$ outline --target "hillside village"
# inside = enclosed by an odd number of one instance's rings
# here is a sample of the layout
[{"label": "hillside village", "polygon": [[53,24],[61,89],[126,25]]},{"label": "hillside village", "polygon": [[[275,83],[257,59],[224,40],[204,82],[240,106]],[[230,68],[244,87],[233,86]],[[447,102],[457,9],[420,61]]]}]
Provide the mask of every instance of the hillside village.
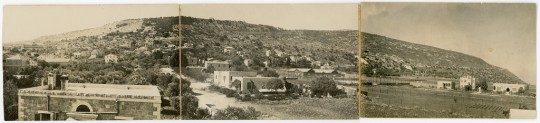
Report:
[{"label": "hillside village", "polygon": [[[17,90],[21,90],[18,95],[29,101],[34,99],[29,97],[27,98],[23,92],[39,90],[48,93],[69,88],[65,93],[73,93],[81,89],[83,93],[92,94],[97,93],[112,94],[108,92],[86,91],[79,87],[97,89],[106,87],[100,84],[111,84],[111,89],[118,89],[118,95],[138,96],[151,95],[158,97],[148,97],[158,102],[151,103],[158,113],[151,116],[127,116],[131,114],[120,114],[128,117],[116,117],[120,119],[148,119],[175,118],[164,115],[160,115],[160,111],[179,110],[166,108],[180,104],[175,102],[170,102],[168,98],[175,98],[179,95],[180,80],[177,75],[179,64],[178,22],[178,17],[161,17],[157,18],[131,19],[116,22],[100,27],[82,30],[55,35],[41,37],[35,40],[23,42],[16,44],[5,44],[3,48],[4,88],[4,96],[4,101],[5,112],[10,112],[5,115],[8,120],[39,120],[39,117],[27,117],[23,115],[17,115],[17,107],[34,107],[30,104],[18,105]],[[60,112],[47,111],[59,116],[67,111],[69,116],[58,119],[47,119],[50,120],[65,120],[69,117],[75,120],[86,120],[77,114],[69,115],[70,110],[61,110],[65,107],[57,107]],[[111,119],[108,114],[96,113],[94,119],[102,120]],[[137,93],[129,92],[129,88],[142,89],[141,92],[148,92],[142,95],[137,95]],[[103,108],[88,100],[87,107]],[[37,89],[51,86],[55,88],[42,90]],[[31,115],[35,109],[28,109],[27,113]],[[134,99],[144,102],[149,100]],[[97,97],[98,100],[105,97]],[[118,88],[127,88],[127,90]],[[91,112],[93,110],[84,110]]]},{"label": "hillside village", "polygon": [[[256,110],[266,107],[263,103],[277,103],[283,101],[301,102],[314,99],[318,103],[320,98],[325,98],[331,101],[347,100],[346,105],[356,105],[358,92],[357,41],[357,30],[343,31],[287,30],[272,26],[251,24],[240,21],[217,20],[188,17],[181,17],[182,31],[181,70],[184,78],[191,81],[194,93],[220,92],[226,101],[228,97],[254,105]],[[203,104],[208,102],[199,102],[199,108],[211,110],[223,110],[225,104]],[[316,112],[324,114],[334,114],[351,118],[355,116],[351,109],[350,112]],[[294,119],[294,117],[281,117],[277,114],[268,114],[283,119]],[[194,96],[202,101],[206,100],[204,95]],[[303,114],[294,114],[300,117],[307,117]],[[277,107],[282,105],[270,105],[268,107]],[[281,111],[260,111],[264,113]],[[325,107],[316,106],[312,108],[320,108],[325,109]],[[306,110],[299,107],[293,110]],[[236,107],[241,104],[229,104]],[[211,118],[219,117],[211,114]],[[318,119],[323,117],[309,117]],[[303,102],[299,104],[304,107]]]}]

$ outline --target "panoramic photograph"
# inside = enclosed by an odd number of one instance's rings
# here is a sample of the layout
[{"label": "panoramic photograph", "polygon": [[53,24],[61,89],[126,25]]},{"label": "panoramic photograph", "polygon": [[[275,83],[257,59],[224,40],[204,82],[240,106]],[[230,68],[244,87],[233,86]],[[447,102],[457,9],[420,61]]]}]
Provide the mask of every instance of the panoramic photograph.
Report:
[{"label": "panoramic photograph", "polygon": [[355,119],[359,119],[358,102],[358,82],[359,78],[358,59],[358,4],[323,4],[303,5],[299,4],[237,5],[180,5],[181,37],[180,65],[181,71],[181,119],[192,120],[265,120]]},{"label": "panoramic photograph", "polygon": [[103,120],[144,120],[167,119],[180,119],[180,107],[179,96],[180,88],[179,61],[179,20],[178,5],[49,5],[33,6],[4,6],[3,35],[2,43],[3,63],[3,113],[5,121],[54,121]]},{"label": "panoramic photograph", "polygon": [[370,118],[490,118],[505,119],[509,118],[530,119],[536,119],[536,5],[527,3],[362,3],[361,18],[361,91],[360,116]]}]

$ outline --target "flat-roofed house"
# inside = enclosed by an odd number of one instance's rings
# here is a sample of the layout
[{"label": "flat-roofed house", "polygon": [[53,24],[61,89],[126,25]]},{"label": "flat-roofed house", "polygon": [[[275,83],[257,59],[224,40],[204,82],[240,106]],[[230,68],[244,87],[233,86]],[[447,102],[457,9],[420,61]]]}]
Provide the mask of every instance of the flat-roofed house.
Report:
[{"label": "flat-roofed house", "polygon": [[38,121],[69,120],[153,120],[161,118],[161,98],[157,86],[145,85],[126,85],[104,84],[74,83],[68,83],[68,75],[63,75],[49,74],[47,82],[40,86],[22,89],[18,90],[18,120],[25,121]]},{"label": "flat-roofed house", "polygon": [[335,77],[340,76],[339,72],[337,70],[331,69],[312,69],[313,71],[313,73],[308,73],[308,75],[313,76],[320,76],[331,77]]},{"label": "flat-roofed house", "polygon": [[288,73],[292,74],[293,76],[290,77],[301,77],[308,76],[308,73],[314,73],[313,69],[309,68],[290,68],[292,69],[288,69]]},{"label": "flat-roofed house", "polygon": [[453,89],[453,83],[450,81],[437,81],[437,89]]},{"label": "flat-roofed house", "polygon": [[235,87],[231,86],[231,85],[234,80],[233,78],[236,77],[253,77],[257,76],[257,74],[256,72],[242,71],[214,71],[214,77],[213,79],[215,84],[219,86],[228,88],[235,89]]},{"label": "flat-roofed house", "polygon": [[4,66],[11,67],[24,67],[29,65],[30,58],[25,56],[19,55],[16,55],[9,57],[5,59]]},{"label": "flat-roofed house", "polygon": [[515,84],[499,83],[493,83],[493,88],[492,86],[493,92],[502,92],[506,94],[509,94],[518,93],[520,89],[525,90],[526,88],[524,84]]},{"label": "flat-roofed house", "polygon": [[229,67],[230,65],[231,64],[225,61],[206,61],[205,64],[205,68],[208,69],[209,67],[213,67],[215,71],[229,71],[230,69]]}]

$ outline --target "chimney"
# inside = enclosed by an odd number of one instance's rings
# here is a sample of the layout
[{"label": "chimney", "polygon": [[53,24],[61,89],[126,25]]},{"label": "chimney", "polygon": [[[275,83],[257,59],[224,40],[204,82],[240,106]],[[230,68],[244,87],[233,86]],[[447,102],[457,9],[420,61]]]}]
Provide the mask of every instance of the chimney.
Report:
[{"label": "chimney", "polygon": [[60,90],[67,90],[68,84],[68,77],[69,79],[68,75],[64,75],[60,76],[60,81],[61,83]]},{"label": "chimney", "polygon": [[55,86],[55,74],[51,73],[49,73],[47,77],[48,79],[47,80],[47,84],[50,90],[53,90]]}]

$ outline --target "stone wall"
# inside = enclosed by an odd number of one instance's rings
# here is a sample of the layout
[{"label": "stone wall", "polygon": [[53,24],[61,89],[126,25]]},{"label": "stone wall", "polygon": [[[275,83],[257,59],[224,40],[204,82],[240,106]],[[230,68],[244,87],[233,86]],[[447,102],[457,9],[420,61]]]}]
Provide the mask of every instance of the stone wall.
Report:
[{"label": "stone wall", "polygon": [[[105,120],[113,118],[116,114],[117,110],[116,109],[117,107],[116,100],[107,98],[100,99],[98,98],[73,98],[57,96],[51,96],[50,98],[49,111],[54,112],[75,112],[78,106],[82,105],[86,105],[90,108],[91,112],[98,112],[98,120]],[[149,101],[139,102],[132,100],[120,100],[120,109],[119,116],[129,117],[133,117],[134,120],[146,120],[159,119],[160,117],[161,104],[157,102],[153,102]],[[47,95],[34,95],[30,96],[24,95],[19,97],[19,120],[34,120],[34,114],[36,114],[38,110],[43,111],[47,111]]]}]

